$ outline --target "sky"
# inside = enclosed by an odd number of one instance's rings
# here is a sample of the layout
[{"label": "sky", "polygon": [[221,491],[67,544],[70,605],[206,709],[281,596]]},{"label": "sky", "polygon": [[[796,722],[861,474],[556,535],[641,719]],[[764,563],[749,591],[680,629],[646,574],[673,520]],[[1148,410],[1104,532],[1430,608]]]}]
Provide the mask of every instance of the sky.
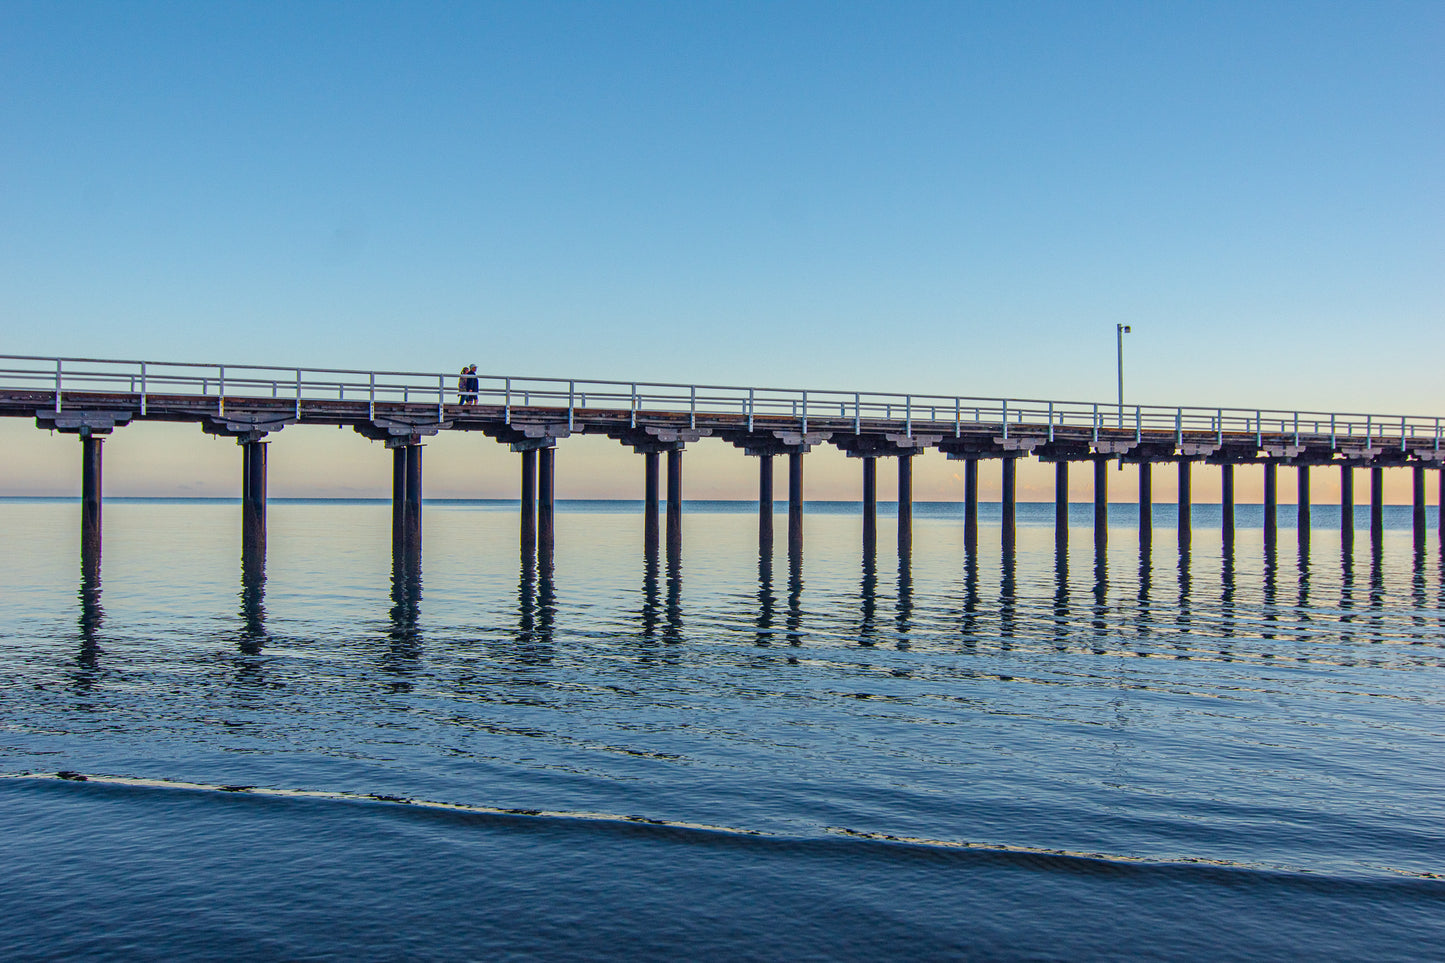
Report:
[{"label": "sky", "polygon": [[[467,362],[496,374],[767,385],[1108,401],[1115,395],[1115,323],[1126,323],[1126,397],[1140,403],[1439,414],[1445,304],[1445,5],[1438,2],[622,3],[2,3],[0,7],[0,353],[450,371]],[[235,494],[237,452],[189,427],[130,426],[108,442],[108,492]],[[385,454],[358,437],[290,429],[276,437],[273,494],[387,493]],[[0,493],[71,492],[78,484],[74,442],[7,420],[0,438],[11,452]],[[504,496],[516,490],[511,456],[488,440],[451,438],[433,445],[428,494]],[[640,472],[624,450],[569,439],[558,467],[560,494],[635,497]],[[742,455],[701,445],[688,496],[752,497],[755,477]],[[827,453],[809,473],[810,497],[856,497],[856,466]],[[932,455],[922,466],[918,497],[955,497],[954,465]],[[1024,497],[1050,498],[1047,469],[1023,473]]]}]

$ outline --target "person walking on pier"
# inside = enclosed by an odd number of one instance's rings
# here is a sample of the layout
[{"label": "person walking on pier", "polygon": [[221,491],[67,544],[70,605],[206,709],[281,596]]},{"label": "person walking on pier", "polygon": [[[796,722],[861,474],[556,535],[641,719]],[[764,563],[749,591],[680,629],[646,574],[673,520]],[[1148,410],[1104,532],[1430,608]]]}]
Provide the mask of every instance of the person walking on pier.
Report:
[{"label": "person walking on pier", "polygon": [[460,370],[457,387],[458,393],[458,404],[466,405],[467,401],[467,395],[470,382],[469,374],[469,370],[467,366],[463,366]]},{"label": "person walking on pier", "polygon": [[477,364],[472,364],[467,369],[468,375],[466,382],[467,399],[466,403],[474,405],[478,402],[479,388],[479,378],[477,374]]}]

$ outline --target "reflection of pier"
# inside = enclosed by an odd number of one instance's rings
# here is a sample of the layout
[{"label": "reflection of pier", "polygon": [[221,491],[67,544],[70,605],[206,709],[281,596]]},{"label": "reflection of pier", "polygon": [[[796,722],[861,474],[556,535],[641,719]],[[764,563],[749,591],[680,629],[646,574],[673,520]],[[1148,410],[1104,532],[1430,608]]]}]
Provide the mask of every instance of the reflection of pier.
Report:
[{"label": "reflection of pier", "polygon": [[457,397],[455,376],[0,356],[0,416],[34,418],[38,426],[78,435],[82,442],[82,558],[98,574],[102,537],[102,443],[118,428],[137,421],[189,422],[241,445],[242,557],[258,562],[266,556],[267,436],[297,425],[347,426],[393,450],[393,546],[403,568],[420,568],[424,439],[443,431],[477,431],[507,445],[521,457],[521,555],[549,566],[555,546],[555,489],[558,443],[574,434],[604,434],[643,455],[644,543],[650,552],[659,548],[662,470],[665,455],[665,538],[670,564],[680,557],[683,533],[683,465],[686,446],[712,436],[759,458],[759,546],[765,552],[773,545],[773,458],[787,456],[789,558],[802,559],[804,455],[825,442],[862,461],[863,543],[869,553],[877,546],[877,459],[894,458],[898,473],[898,547],[905,558],[911,550],[913,457],[931,448],[964,463],[964,543],[976,548],[980,463],[1000,464],[1003,549],[1015,547],[1018,460],[1031,457],[1054,465],[1056,540],[1068,543],[1070,464],[1093,464],[1094,543],[1101,552],[1108,543],[1108,463],[1134,466],[1139,480],[1139,540],[1145,553],[1152,542],[1153,468],[1173,464],[1178,474],[1179,547],[1187,553],[1192,538],[1192,466],[1219,465],[1222,473],[1222,526],[1226,546],[1234,543],[1236,469],[1257,465],[1263,474],[1265,551],[1278,545],[1278,468],[1294,467],[1298,477],[1297,525],[1302,548],[1309,542],[1311,470],[1333,466],[1340,470],[1342,538],[1353,544],[1354,470],[1369,469],[1369,530],[1374,546],[1383,539],[1385,471],[1410,471],[1415,544],[1427,541],[1426,472],[1434,470],[1445,493],[1440,419],[1322,412],[1189,408],[716,386],[483,377]]}]

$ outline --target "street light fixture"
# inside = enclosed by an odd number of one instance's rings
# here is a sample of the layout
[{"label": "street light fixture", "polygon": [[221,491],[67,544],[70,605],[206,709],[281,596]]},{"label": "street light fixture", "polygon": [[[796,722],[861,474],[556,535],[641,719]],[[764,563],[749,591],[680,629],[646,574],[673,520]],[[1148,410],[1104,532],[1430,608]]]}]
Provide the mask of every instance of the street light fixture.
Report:
[{"label": "street light fixture", "polygon": [[1130,325],[1116,324],[1117,360],[1118,395],[1118,428],[1123,429],[1123,351],[1122,347],[1123,335],[1131,332]]}]

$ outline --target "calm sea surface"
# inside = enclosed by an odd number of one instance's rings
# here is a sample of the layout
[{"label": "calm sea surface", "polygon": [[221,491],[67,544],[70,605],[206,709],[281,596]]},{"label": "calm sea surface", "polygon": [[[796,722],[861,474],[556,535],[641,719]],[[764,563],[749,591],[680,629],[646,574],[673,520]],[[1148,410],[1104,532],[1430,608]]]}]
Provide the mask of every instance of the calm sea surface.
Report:
[{"label": "calm sea surface", "polygon": [[1438,958],[1445,938],[1445,588],[1434,512],[1427,552],[1414,552],[1407,509],[1390,509],[1378,548],[1362,524],[1352,552],[1342,552],[1335,510],[1318,506],[1307,553],[1285,523],[1273,558],[1264,551],[1259,509],[1242,508],[1232,556],[1220,544],[1217,507],[1196,505],[1192,551],[1180,555],[1171,505],[1157,507],[1152,552],[1141,554],[1132,507],[1114,506],[1107,557],[1095,558],[1089,506],[1077,506],[1068,551],[1056,553],[1051,506],[1022,506],[1016,552],[1006,557],[987,505],[976,556],[965,552],[958,506],[918,505],[911,564],[899,565],[891,518],[881,518],[877,561],[864,563],[857,505],[809,505],[804,557],[788,559],[780,514],[776,557],[759,559],[754,505],[689,502],[681,560],[644,558],[638,503],[561,503],[551,575],[518,563],[516,503],[427,502],[420,578],[392,577],[388,502],[272,502],[265,579],[242,584],[237,502],[108,500],[102,583],[81,582],[75,501],[9,499],[0,501],[0,937],[6,959],[907,958]]}]

